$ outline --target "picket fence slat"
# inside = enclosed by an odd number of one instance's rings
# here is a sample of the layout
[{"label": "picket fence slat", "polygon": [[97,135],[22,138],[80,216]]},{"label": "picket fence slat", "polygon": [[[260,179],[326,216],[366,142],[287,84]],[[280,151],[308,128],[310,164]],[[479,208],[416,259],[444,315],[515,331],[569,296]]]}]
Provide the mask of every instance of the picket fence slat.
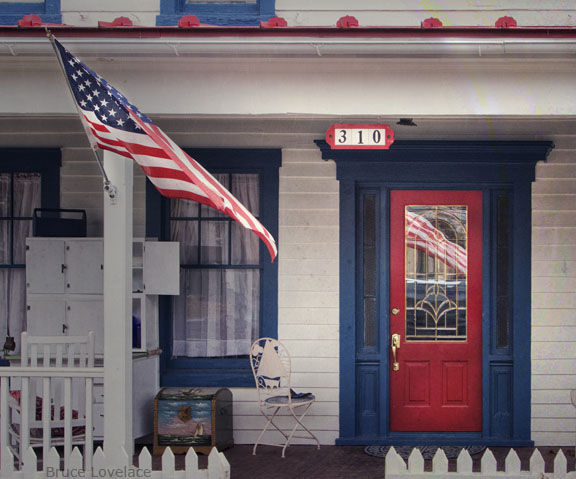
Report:
[{"label": "picket fence slat", "polygon": [[443,450],[439,448],[432,460],[432,471],[428,472],[423,471],[424,461],[420,461],[421,454],[414,449],[408,459],[408,468],[406,463],[392,446],[385,457],[385,479],[483,479],[576,479],[576,471],[567,472],[567,460],[563,451],[559,450],[554,460],[554,472],[545,472],[545,463],[541,453],[536,448],[530,459],[529,470],[521,470],[521,462],[517,453],[512,448],[505,459],[505,471],[497,471],[497,462],[493,452],[487,448],[480,461],[480,471],[473,473],[472,464],[472,458],[466,449],[462,449],[456,461],[457,463],[456,471],[448,472],[448,461]]}]

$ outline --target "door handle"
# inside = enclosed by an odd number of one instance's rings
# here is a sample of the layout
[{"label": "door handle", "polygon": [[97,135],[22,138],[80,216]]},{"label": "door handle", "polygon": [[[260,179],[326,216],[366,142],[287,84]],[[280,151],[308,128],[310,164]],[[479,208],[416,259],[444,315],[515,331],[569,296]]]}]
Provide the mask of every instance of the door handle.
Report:
[{"label": "door handle", "polygon": [[397,360],[397,351],[400,347],[401,338],[400,334],[393,334],[391,340],[391,346],[393,358],[393,371],[398,371],[399,369],[399,364]]},{"label": "door handle", "polygon": [[392,312],[393,315],[396,315],[401,311],[397,308],[393,308],[391,312]]}]

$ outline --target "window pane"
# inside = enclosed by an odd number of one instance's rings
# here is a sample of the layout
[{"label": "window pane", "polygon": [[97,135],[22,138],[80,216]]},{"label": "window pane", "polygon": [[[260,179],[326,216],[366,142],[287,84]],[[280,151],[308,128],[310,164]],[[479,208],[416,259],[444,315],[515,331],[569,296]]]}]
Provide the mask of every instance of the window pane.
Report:
[{"label": "window pane", "polygon": [[[202,217],[217,217],[226,218],[227,216],[223,213],[222,213],[211,207],[205,205],[201,205],[201,213]],[[227,174],[215,174],[213,175],[220,184],[229,191],[229,179],[230,175],[226,173]]]},{"label": "window pane", "polygon": [[14,255],[13,262],[15,264],[24,264],[26,259],[26,238],[32,236],[32,220],[13,220],[13,251]]},{"label": "window pane", "polygon": [[229,270],[211,269],[209,270],[182,270],[181,277],[182,290],[180,295],[173,298],[173,355],[183,357],[219,357],[247,355],[251,344],[258,337],[259,327],[259,306],[260,276],[259,270]]},{"label": "window pane", "polygon": [[11,175],[5,173],[0,175],[0,216],[5,217],[10,215],[10,209],[11,181]]},{"label": "window pane", "polygon": [[170,225],[171,229],[170,241],[178,241],[180,246],[180,264],[198,264],[198,221],[172,220]]},{"label": "window pane", "polygon": [[200,260],[201,264],[228,264],[229,238],[229,221],[203,221],[201,224],[201,249]]},{"label": "window pane", "polygon": [[259,174],[233,174],[232,178],[231,192],[256,218],[259,214]]},{"label": "window pane", "polygon": [[466,330],[467,324],[467,206],[407,206],[405,212],[405,233],[406,269],[405,276],[406,298],[406,341],[464,341],[468,338]]},{"label": "window pane", "polygon": [[38,173],[14,173],[14,217],[32,217],[34,208],[40,208],[41,204],[41,175]]},{"label": "window pane", "polygon": [[191,200],[177,199],[170,199],[171,213],[171,217],[198,217],[199,203]]},{"label": "window pane", "polygon": [[231,242],[232,258],[231,263],[235,265],[250,264],[259,264],[259,237],[253,232],[245,228],[240,224],[234,221],[231,225],[232,233]]},{"label": "window pane", "polygon": [[10,255],[10,226],[11,222],[6,220],[0,220],[0,264],[11,264]]}]

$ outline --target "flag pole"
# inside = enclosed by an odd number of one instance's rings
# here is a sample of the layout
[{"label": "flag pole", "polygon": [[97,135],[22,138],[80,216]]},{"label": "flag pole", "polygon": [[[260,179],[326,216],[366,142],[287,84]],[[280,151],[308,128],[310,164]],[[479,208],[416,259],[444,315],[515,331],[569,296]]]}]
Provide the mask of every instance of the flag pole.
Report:
[{"label": "flag pole", "polygon": [[[85,122],[81,121],[83,127],[91,145],[91,149],[95,157],[103,178],[104,190],[109,196],[111,200],[115,201],[117,193],[116,186],[112,185],[105,171],[102,160],[98,152],[98,147],[90,141],[90,135],[86,129]],[[54,50],[61,70],[65,78],[65,81],[71,95],[75,98],[67,78],[65,69],[60,55],[54,42],[54,39],[51,31],[46,26],[45,28],[46,33]],[[77,111],[80,115],[83,113]],[[77,106],[74,107],[78,110]]]}]

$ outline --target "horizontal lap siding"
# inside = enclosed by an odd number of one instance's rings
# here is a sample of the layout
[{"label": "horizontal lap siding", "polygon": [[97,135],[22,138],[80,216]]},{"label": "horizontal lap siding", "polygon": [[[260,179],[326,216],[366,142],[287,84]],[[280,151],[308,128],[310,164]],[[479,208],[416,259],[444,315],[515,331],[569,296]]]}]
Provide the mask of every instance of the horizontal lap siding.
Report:
[{"label": "horizontal lap siding", "polygon": [[111,22],[115,19],[122,16],[130,18],[134,25],[152,26],[156,26],[156,17],[160,12],[160,0],[140,0],[131,2],[112,0],[100,0],[96,2],[87,2],[84,0],[61,0],[61,4],[62,20],[64,24],[87,27],[97,26],[99,21]]},{"label": "horizontal lap siding", "polygon": [[[279,272],[278,336],[288,349],[292,358],[292,383],[295,390],[314,393],[317,399],[306,418],[305,423],[318,437],[322,444],[333,444],[338,435],[339,353],[339,248],[338,237],[339,231],[338,186],[334,162],[323,162],[317,149],[290,149],[283,151],[282,167],[280,171],[279,248],[278,264]],[[255,391],[250,389],[234,389],[234,427],[236,443],[254,443],[266,420],[258,412]],[[279,434],[271,432],[264,441],[279,441]],[[310,443],[310,441],[294,440],[293,443]],[[288,417],[280,422],[288,426]]]},{"label": "horizontal lap siding", "polygon": [[537,179],[533,186],[532,307],[532,439],[539,445],[574,445],[576,430],[575,410],[570,401],[570,389],[576,389],[576,150],[554,150],[548,161],[537,165]]},{"label": "horizontal lap siding", "polygon": [[454,0],[432,1],[410,0],[401,1],[393,0],[357,0],[353,2],[346,0],[276,0],[276,13],[287,20],[289,25],[320,25],[324,26],[335,25],[338,19],[345,15],[351,15],[357,18],[360,24],[366,26],[419,26],[423,20],[432,17],[440,19],[444,26],[493,26],[497,19],[504,16],[513,16],[520,26],[570,25],[576,10],[575,2],[560,2],[556,0],[547,0],[535,2],[531,0],[520,0],[512,2],[503,2],[499,0],[488,0],[480,2],[473,0]]},{"label": "horizontal lap siding", "polygon": [[[91,148],[62,148],[61,184],[61,208],[85,209],[87,216],[87,237],[103,237],[103,185],[101,173]],[[135,237],[145,237],[145,177],[140,168],[134,168],[134,203],[133,220]]]}]

